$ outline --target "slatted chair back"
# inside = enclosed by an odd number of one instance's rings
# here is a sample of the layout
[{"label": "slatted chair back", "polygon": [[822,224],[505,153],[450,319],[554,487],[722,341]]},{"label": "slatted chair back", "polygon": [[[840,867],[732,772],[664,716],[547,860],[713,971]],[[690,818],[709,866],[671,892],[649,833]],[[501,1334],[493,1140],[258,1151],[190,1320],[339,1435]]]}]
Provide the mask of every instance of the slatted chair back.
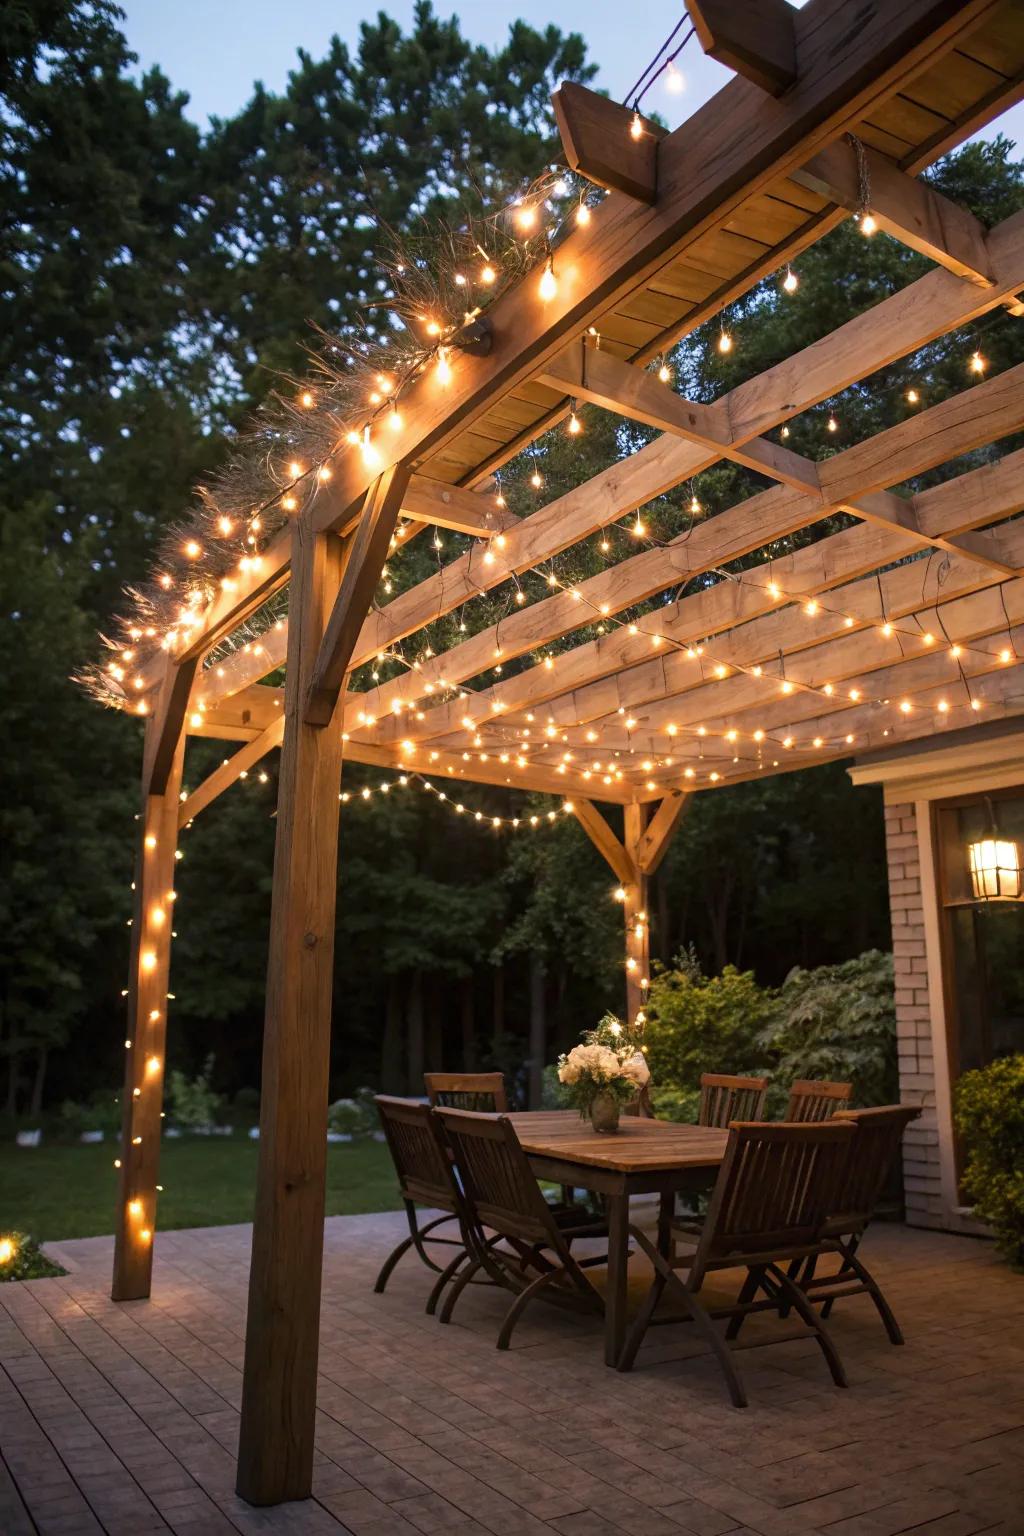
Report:
[{"label": "slatted chair back", "polygon": [[431,1106],[457,1108],[476,1112],[507,1113],[509,1107],[503,1073],[424,1073],[424,1085]]},{"label": "slatted chair back", "polygon": [[921,1107],[909,1105],[893,1105],[856,1110],[838,1110],[832,1122],[852,1124],[856,1133],[840,1175],[829,1225],[830,1230],[841,1233],[863,1232],[883,1194],[890,1170],[899,1153],[906,1126],[921,1115]]},{"label": "slatted chair back", "polygon": [[763,1120],[768,1078],[705,1073],[701,1078],[701,1092],[698,1121],[701,1126],[727,1128],[731,1121],[751,1122]]},{"label": "slatted chair back", "polygon": [[857,1132],[847,1123],[833,1122],[798,1124],[774,1122],[733,1123],[690,1274],[691,1283],[696,1290],[707,1267],[719,1267],[730,1259],[749,1264],[762,1254],[766,1263],[817,1243],[833,1207],[838,1174]]},{"label": "slatted chair back", "polygon": [[456,1213],[458,1203],[457,1187],[429,1106],[396,1097],[376,1095],[375,1102],[398,1179],[402,1198],[413,1203]]},{"label": "slatted chair back", "polygon": [[795,1080],[791,1086],[789,1102],[785,1118],[785,1123],[798,1123],[821,1122],[830,1119],[836,1110],[848,1103],[852,1095],[852,1083],[806,1080]]},{"label": "slatted chair back", "polygon": [[504,1116],[440,1107],[432,1112],[440,1124],[454,1162],[467,1205],[468,1218],[480,1234],[485,1227],[511,1240],[530,1244],[547,1243],[561,1253],[564,1245],[512,1123]]}]

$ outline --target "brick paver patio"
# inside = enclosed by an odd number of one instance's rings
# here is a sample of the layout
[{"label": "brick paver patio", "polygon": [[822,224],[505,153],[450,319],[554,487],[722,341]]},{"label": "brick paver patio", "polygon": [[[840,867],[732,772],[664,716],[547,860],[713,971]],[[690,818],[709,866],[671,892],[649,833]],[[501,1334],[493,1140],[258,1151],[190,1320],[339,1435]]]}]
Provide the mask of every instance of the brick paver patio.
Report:
[{"label": "brick paver patio", "polygon": [[0,1286],[0,1530],[6,1536],[171,1531],[186,1536],[273,1532],[421,1536],[621,1536],[811,1536],[892,1536],[908,1530],[934,1536],[1024,1533],[1024,1284],[980,1241],[882,1225],[869,1235],[865,1250],[905,1327],[907,1347],[893,1350],[864,1297],[838,1306],[833,1325],[851,1376],[851,1390],[834,1389],[814,1344],[804,1341],[742,1355],[753,1406],[732,1410],[717,1372],[683,1327],[655,1331],[632,1377],[604,1369],[598,1324],[534,1306],[505,1356],[493,1348],[503,1298],[474,1288],[447,1330],[421,1312],[428,1276],[414,1259],[403,1261],[383,1298],[370,1290],[376,1268],[403,1228],[400,1214],[327,1221],[315,1500],[255,1511],[233,1495],[250,1227],[227,1227],[157,1235],[153,1301],[115,1305],[107,1298],[112,1239],[80,1240],[51,1249],[73,1270],[66,1278]]}]

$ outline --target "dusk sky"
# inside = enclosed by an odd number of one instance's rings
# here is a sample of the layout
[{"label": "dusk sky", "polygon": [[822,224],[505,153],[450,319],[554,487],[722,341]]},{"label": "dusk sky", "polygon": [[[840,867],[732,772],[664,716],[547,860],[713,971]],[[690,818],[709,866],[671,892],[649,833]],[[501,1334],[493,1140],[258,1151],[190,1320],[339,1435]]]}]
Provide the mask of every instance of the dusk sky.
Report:
[{"label": "dusk sky", "polygon": [[[358,43],[359,23],[383,9],[407,29],[413,13],[413,0],[388,0],[381,6],[370,0],[305,0],[300,4],[283,4],[277,0],[163,0],[119,0],[126,13],[125,33],[142,66],[159,63],[175,85],[191,96],[190,115],[203,125],[211,115],[230,116],[246,102],[256,79],[272,90],[282,89],[299,47],[321,57],[335,31],[353,47]],[[648,0],[635,5],[609,0],[435,0],[439,15],[459,14],[465,32],[472,40],[494,48],[504,40],[510,23],[521,17],[540,29],[551,22],[565,31],[580,30],[587,40],[589,57],[600,65],[597,83],[619,100],[660,47],[682,13],[681,0]],[[670,94],[659,81],[644,104],[657,110],[674,127],[729,79],[729,71],[704,57],[694,39],[680,59],[686,87],[681,95]],[[1000,120],[1000,127],[1019,143],[1024,143],[1024,108],[1021,104]]]}]

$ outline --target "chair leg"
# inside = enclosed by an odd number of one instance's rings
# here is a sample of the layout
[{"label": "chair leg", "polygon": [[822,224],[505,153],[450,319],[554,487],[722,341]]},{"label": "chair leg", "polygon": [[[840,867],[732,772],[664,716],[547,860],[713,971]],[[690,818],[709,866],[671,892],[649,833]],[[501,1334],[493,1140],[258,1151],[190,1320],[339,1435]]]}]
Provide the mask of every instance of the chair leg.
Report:
[{"label": "chair leg", "polygon": [[[743,1383],[728,1345],[716,1329],[711,1319],[694,1295],[682,1282],[667,1260],[638,1229],[630,1227],[631,1233],[650,1258],[657,1274],[662,1277],[662,1289],[680,1297],[692,1321],[716,1357],[724,1375],[731,1400],[737,1408],[747,1407],[747,1399]],[[652,1305],[649,1314],[638,1319],[637,1323],[643,1322],[643,1327],[634,1326],[619,1361],[619,1369],[629,1369],[653,1311]]]},{"label": "chair leg", "polygon": [[461,1271],[447,1297],[438,1320],[443,1324],[449,1324],[456,1303],[473,1276],[482,1266],[480,1258],[474,1258],[468,1266]]},{"label": "chair leg", "polygon": [[780,1290],[814,1335],[825,1358],[836,1386],[845,1387],[849,1385],[842,1362],[830,1333],[803,1292],[784,1271],[772,1265],[770,1271]]},{"label": "chair leg", "polygon": [[427,1253],[423,1245],[423,1238],[435,1228],[456,1218],[448,1214],[433,1219],[423,1227],[419,1227],[414,1208],[407,1206],[407,1216],[410,1228],[410,1235],[399,1243],[385,1261],[375,1281],[374,1289],[377,1294],[383,1292],[394,1269],[400,1260],[409,1249],[414,1246],[423,1262],[431,1269],[440,1273],[442,1268]]},{"label": "chair leg", "polygon": [[528,1285],[516,1297],[508,1311],[499,1332],[496,1348],[503,1350],[508,1348],[514,1327],[529,1301],[563,1271],[554,1269],[542,1274]]},{"label": "chair leg", "polygon": [[454,1276],[463,1263],[469,1256],[467,1251],[464,1249],[458,1253],[440,1275],[431,1290],[425,1309],[427,1315],[434,1315],[438,1303],[445,1287]]},{"label": "chair leg", "polygon": [[619,1371],[626,1372],[632,1369],[637,1353],[654,1315],[666,1285],[665,1277],[656,1269],[650,1288],[629,1332],[616,1366]]},{"label": "chair leg", "polygon": [[904,1337],[890,1306],[877,1282],[857,1257],[850,1251],[844,1255],[844,1267],[850,1267],[861,1281],[877,1310],[885,1328],[890,1341],[894,1345],[903,1345]]},{"label": "chair leg", "polygon": [[[737,1306],[745,1305],[753,1300],[760,1285],[763,1270],[749,1268],[737,1298]],[[725,1333],[726,1340],[733,1341],[738,1335],[745,1319],[745,1313],[737,1312],[729,1320]]]}]

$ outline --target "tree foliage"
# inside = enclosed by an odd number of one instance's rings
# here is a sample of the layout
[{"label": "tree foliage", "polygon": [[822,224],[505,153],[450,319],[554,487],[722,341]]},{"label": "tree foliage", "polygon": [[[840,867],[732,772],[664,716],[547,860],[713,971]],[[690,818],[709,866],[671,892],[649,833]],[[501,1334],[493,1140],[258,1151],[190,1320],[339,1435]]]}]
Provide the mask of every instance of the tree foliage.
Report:
[{"label": "tree foliage", "polygon": [[[221,465],[239,426],[286,374],[301,369],[312,324],[328,332],[378,324],[374,221],[406,230],[535,174],[555,140],[548,96],[559,79],[590,77],[582,39],[518,22],[493,52],[468,43],[455,22],[418,3],[407,31],[383,14],[364,25],[353,49],[334,39],[321,59],[301,52],[282,92],[256,87],[243,110],[202,132],[189,118],[186,99],[157,68],[137,76],[111,0],[44,0],[8,8],[0,50],[0,640],[3,789],[0,798],[0,1044],[8,1109],[23,1112],[106,1087],[120,1075],[140,739],[131,722],[97,710],[69,682],[125,584],[140,577],[160,533],[189,499],[194,482]],[[621,912],[608,897],[613,879],[571,819],[532,834],[491,834],[416,788],[342,806],[336,969],[335,1090],[385,1078],[404,1086],[424,1053],[435,1066],[495,1063],[514,1071],[541,1038],[547,1060],[622,998]],[[697,797],[653,885],[651,919],[656,955],[692,943],[706,968],[750,967],[762,982],[778,984],[790,964],[836,963],[887,940],[881,809],[872,791],[854,791],[838,767]],[[258,1081],[274,826],[275,767],[236,786],[182,838],[168,1065],[193,1077],[213,1052],[217,1093]],[[687,339],[676,357],[681,388],[708,399],[810,341],[923,271],[922,260],[883,236],[866,243],[846,224],[800,258],[796,303],[762,283],[732,314],[735,352],[722,360],[711,325]],[[649,440],[649,431],[587,407],[582,438],[554,431],[504,476],[509,505],[524,513]],[[926,401],[963,384],[961,356],[939,343],[843,398],[839,443],[828,440],[820,411],[794,421],[791,445],[818,457],[899,417],[904,383],[927,379]],[[940,184],[992,222],[1022,203],[1022,176],[1005,143],[965,150],[935,172]],[[503,588],[429,629],[434,649],[501,618],[513,596]],[[710,515],[761,488],[750,472],[719,465],[697,487]],[[610,555],[592,540],[563,556],[563,579],[586,577],[636,548],[623,530],[609,531]],[[460,543],[447,535],[443,553],[421,537],[393,565],[395,592],[425,577]],[[684,530],[689,490],[659,498],[643,515],[659,537]],[[984,336],[994,370],[1024,353],[1019,324],[997,319]],[[491,815],[522,811],[525,797],[469,786],[465,802]],[[190,788],[224,753],[203,742],[188,750]],[[346,786],[378,785],[381,775],[346,767]],[[542,497],[528,483],[534,461],[544,468]],[[596,637],[602,625],[588,624],[563,644]],[[679,589],[685,595],[720,577],[704,574]]]}]

